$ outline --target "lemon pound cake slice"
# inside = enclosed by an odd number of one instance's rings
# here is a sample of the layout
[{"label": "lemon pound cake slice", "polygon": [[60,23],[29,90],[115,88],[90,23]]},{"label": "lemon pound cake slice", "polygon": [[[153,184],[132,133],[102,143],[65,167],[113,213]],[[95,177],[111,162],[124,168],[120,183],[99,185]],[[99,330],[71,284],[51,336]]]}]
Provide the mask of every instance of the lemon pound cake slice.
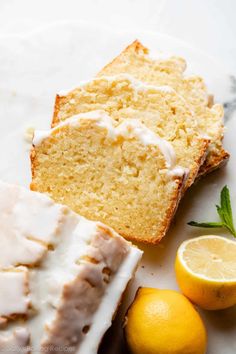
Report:
[{"label": "lemon pound cake slice", "polygon": [[90,221],[78,215],[65,206],[56,204],[45,195],[0,182],[0,220],[1,224],[0,241],[0,352],[32,354],[49,352],[51,353],[96,354],[104,333],[110,325],[128,281],[132,278],[142,254],[140,250],[118,235],[115,231],[101,223]]},{"label": "lemon pound cake slice", "polygon": [[74,90],[65,95],[57,96],[53,124],[53,126],[75,114],[86,112],[96,109],[100,109],[104,110],[118,122],[128,118],[131,119],[138,119],[154,132],[172,144],[176,153],[177,164],[181,166],[189,169],[189,175],[185,186],[183,192],[192,184],[205,157],[208,145],[208,140],[199,135],[195,117],[184,99],[175,92],[175,90],[167,86],[158,87],[149,85],[133,79],[130,75],[125,74],[121,74],[113,77],[103,77],[97,78],[80,86]]},{"label": "lemon pound cake slice", "polygon": [[155,59],[149,54],[149,50],[142,45],[139,41],[135,41],[130,45],[116,58],[109,64],[102,69],[98,76],[111,76],[121,73],[127,73],[138,79],[150,84],[159,85],[168,85],[174,88],[178,93],[184,97],[189,104],[195,115],[200,134],[209,137],[210,141],[209,149],[206,160],[199,170],[199,176],[208,173],[224,164],[229,159],[229,153],[224,150],[222,142],[224,133],[223,118],[223,108],[221,104],[212,104],[206,86],[202,78],[198,76],[194,76],[184,77],[184,72],[186,68],[186,63],[184,59],[179,57],[165,57],[157,55]]},{"label": "lemon pound cake slice", "polygon": [[137,120],[126,120],[116,126],[111,118],[102,111],[94,111],[86,114],[77,115],[63,122],[56,127],[49,131],[36,131],[33,141],[34,147],[31,154],[32,164],[32,180],[31,189],[47,193],[56,201],[67,205],[80,214],[92,220],[100,220],[112,227],[127,239],[150,243],[156,243],[165,235],[178,203],[185,174],[185,169],[176,166],[174,150],[168,142],[160,138]]}]

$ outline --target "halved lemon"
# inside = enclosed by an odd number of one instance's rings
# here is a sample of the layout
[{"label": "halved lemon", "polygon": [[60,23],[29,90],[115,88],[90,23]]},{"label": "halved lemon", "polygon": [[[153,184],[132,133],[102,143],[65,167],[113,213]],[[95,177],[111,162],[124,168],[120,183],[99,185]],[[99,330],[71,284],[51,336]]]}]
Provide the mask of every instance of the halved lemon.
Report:
[{"label": "halved lemon", "polygon": [[236,304],[236,242],[232,240],[223,237],[212,235],[207,235],[188,240],[182,243],[177,252],[175,267],[177,281],[184,295],[188,297],[193,302],[205,309],[211,310],[215,310],[227,308]]}]

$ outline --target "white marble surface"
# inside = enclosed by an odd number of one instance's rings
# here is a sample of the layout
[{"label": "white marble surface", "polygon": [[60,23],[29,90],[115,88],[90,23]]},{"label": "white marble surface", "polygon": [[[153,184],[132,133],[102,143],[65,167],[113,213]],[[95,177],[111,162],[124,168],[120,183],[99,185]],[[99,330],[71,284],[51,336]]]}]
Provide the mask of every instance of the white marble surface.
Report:
[{"label": "white marble surface", "polygon": [[[126,44],[137,37],[153,48],[184,55],[191,64],[189,69],[205,76],[210,89],[215,94],[218,101],[231,102],[231,109],[236,103],[231,101],[235,94],[229,90],[232,85],[228,74],[236,74],[236,49],[234,16],[236,8],[236,2],[232,0],[218,1],[162,0],[121,0],[117,1],[93,0],[79,1],[43,0],[39,1],[27,0],[0,0],[0,116],[1,122],[0,141],[0,178],[27,185],[30,179],[28,152],[29,146],[24,140],[24,130],[29,124],[41,128],[49,126],[55,92],[61,89],[76,85],[79,80],[91,77]],[[182,240],[203,233],[198,230],[191,230],[185,223],[191,219],[200,219],[204,214],[206,218],[215,218],[215,213],[212,206],[217,202],[220,188],[227,183],[232,191],[234,211],[236,208],[235,167],[236,163],[235,144],[236,116],[227,123],[229,129],[226,135],[226,146],[232,153],[231,161],[226,169],[213,174],[193,188],[185,197],[177,214],[176,221],[162,244],[157,247],[145,247],[145,256],[136,278],[126,294],[125,300],[113,327],[106,339],[106,345],[101,349],[101,354],[125,354],[121,328],[122,317],[138,285],[142,285],[177,289],[173,268],[174,257],[178,246]],[[234,354],[236,350],[236,307],[220,312],[201,312],[208,329],[209,339],[208,354]],[[76,20],[89,21],[92,25],[79,25],[66,23],[24,36],[23,34],[54,21]],[[155,34],[156,30],[181,39],[180,41],[165,35]],[[97,24],[108,25],[112,30],[97,28]],[[188,41],[187,46],[181,40]],[[191,46],[199,48],[195,51]],[[121,32],[126,28],[131,30]],[[142,30],[153,31],[149,33]]]},{"label": "white marble surface", "polygon": [[235,19],[236,9],[236,0],[65,0],[0,0],[0,34],[15,33],[20,33],[46,23],[58,20],[71,20],[88,21],[94,24],[104,24],[108,25],[112,28],[156,31],[174,36],[184,40],[195,47],[203,50],[223,63],[224,66],[232,72],[236,73],[236,23]]}]

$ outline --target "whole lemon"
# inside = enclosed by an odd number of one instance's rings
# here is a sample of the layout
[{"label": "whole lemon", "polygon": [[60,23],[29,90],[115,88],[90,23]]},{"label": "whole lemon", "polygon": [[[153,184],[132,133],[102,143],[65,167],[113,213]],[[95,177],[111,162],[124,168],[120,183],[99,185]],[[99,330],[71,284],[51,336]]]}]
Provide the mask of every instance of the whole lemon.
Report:
[{"label": "whole lemon", "polygon": [[131,353],[136,354],[204,354],[206,350],[207,337],[205,328],[201,319],[198,313],[188,299],[178,292],[170,290],[162,290],[150,288],[140,288],[137,293],[134,301],[127,313],[124,330],[127,343]]}]

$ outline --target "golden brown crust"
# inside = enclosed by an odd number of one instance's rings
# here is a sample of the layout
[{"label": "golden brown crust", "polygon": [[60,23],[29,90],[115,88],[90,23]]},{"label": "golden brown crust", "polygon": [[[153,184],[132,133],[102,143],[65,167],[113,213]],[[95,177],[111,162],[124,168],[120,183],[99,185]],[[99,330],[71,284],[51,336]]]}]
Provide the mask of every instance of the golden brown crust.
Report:
[{"label": "golden brown crust", "polygon": [[105,69],[109,67],[112,65],[118,62],[120,62],[122,55],[128,52],[132,51],[137,53],[141,51],[145,54],[148,54],[149,52],[148,48],[144,47],[137,39],[129,45],[116,57],[110,62],[106,65],[104,66],[102,70],[107,70]]},{"label": "golden brown crust", "polygon": [[194,171],[193,169],[192,172],[191,178],[188,179],[188,182],[190,182],[185,184],[187,185],[183,188],[182,192],[182,196],[183,196],[187,189],[194,183],[196,178],[198,177],[199,171],[201,167],[204,163],[206,159],[207,154],[210,141],[207,139],[203,139],[202,149],[200,154],[198,155],[198,159],[195,161],[197,166]]},{"label": "golden brown crust", "polygon": [[54,107],[53,118],[51,124],[52,129],[55,126],[59,123],[58,114],[60,110],[61,96],[57,94],[55,100]]},{"label": "golden brown crust", "polygon": [[209,94],[208,97],[208,107],[211,108],[213,107],[214,103],[214,95],[213,94]]},{"label": "golden brown crust", "polygon": [[29,187],[30,187],[30,190],[35,191],[37,191],[37,187],[35,183],[34,182],[35,173],[37,165],[37,160],[36,153],[34,145],[33,145],[30,151],[30,155],[31,169],[31,174],[32,180]]},{"label": "golden brown crust", "polygon": [[30,151],[30,155],[31,169],[31,174],[32,180],[30,184],[30,189],[33,190],[34,190],[33,185],[33,178],[34,180],[36,166],[35,165],[35,150],[33,146]]},{"label": "golden brown crust", "polygon": [[222,149],[220,152],[220,156],[219,154],[211,157],[210,161],[208,160],[206,160],[200,168],[198,173],[197,178],[199,178],[203,177],[219,168],[223,167],[228,161],[230,157],[230,155],[226,150]]}]

